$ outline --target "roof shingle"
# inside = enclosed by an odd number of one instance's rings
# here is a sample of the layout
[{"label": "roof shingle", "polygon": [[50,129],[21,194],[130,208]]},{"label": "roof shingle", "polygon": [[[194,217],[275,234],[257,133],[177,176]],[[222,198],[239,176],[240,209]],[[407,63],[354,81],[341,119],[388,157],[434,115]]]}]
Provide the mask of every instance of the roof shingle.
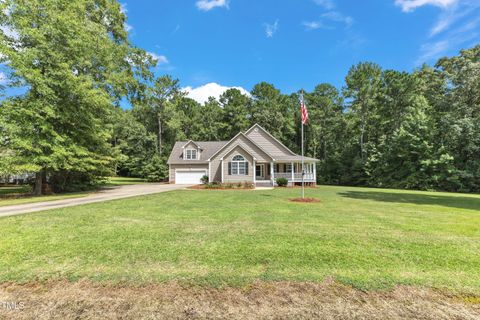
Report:
[{"label": "roof shingle", "polygon": [[200,160],[183,160],[183,151],[182,147],[190,141],[180,141],[175,143],[167,163],[170,164],[204,164],[208,163],[208,159],[216,152],[229,141],[194,141],[201,149],[202,151]]}]

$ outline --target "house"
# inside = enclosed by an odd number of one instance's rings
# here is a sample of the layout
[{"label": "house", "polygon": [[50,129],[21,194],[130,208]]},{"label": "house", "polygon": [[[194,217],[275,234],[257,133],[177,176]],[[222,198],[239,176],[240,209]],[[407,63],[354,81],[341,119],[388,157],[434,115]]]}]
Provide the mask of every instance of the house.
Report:
[{"label": "house", "polygon": [[[169,170],[169,182],[177,184],[199,184],[201,179],[204,175],[208,176],[210,182],[228,183],[243,182],[250,182],[258,186],[275,186],[275,179],[282,177],[287,178],[290,185],[302,182],[301,165],[302,157],[294,153],[257,123],[245,132],[240,132],[229,141],[184,141],[176,143],[168,160]],[[304,182],[311,184],[316,184],[316,159],[304,157]]]}]

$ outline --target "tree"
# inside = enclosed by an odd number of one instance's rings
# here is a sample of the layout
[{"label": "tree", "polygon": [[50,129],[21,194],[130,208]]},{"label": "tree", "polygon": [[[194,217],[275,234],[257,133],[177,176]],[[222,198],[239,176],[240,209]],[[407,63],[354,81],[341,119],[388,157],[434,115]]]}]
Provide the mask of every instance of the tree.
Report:
[{"label": "tree", "polygon": [[111,130],[109,119],[114,103],[124,96],[142,87],[137,77],[149,77],[148,68],[153,62],[143,51],[132,47],[127,40],[127,33],[124,28],[125,18],[117,1],[79,0],[60,2],[53,0],[5,0],[0,3],[0,24],[4,27],[0,36],[0,49],[3,61],[11,69],[9,86],[18,86],[27,89],[25,94],[10,98],[3,103],[0,111],[3,121],[12,125],[7,146],[11,150],[17,169],[28,164],[36,173],[35,194],[42,194],[42,182],[49,173],[75,171],[78,179],[92,180],[97,176],[108,173],[112,155],[110,140]]},{"label": "tree", "polygon": [[225,127],[223,131],[223,139],[229,139],[235,136],[239,132],[247,130],[252,125],[251,121],[250,104],[250,98],[242,93],[237,89],[229,89],[221,95],[219,101],[222,108],[223,120]]},{"label": "tree", "polygon": [[444,139],[444,144],[450,154],[455,154],[455,167],[459,170],[460,180],[460,189],[466,191],[480,191],[480,101],[480,44],[473,48],[466,50],[462,50],[458,56],[440,59],[436,66],[448,81],[448,84],[444,98],[448,113],[443,121],[447,135]]},{"label": "tree", "polygon": [[326,183],[338,183],[339,179],[338,174],[340,170],[339,166],[342,146],[342,141],[346,138],[344,137],[346,126],[343,111],[343,100],[336,88],[329,84],[324,83],[317,85],[312,93],[308,93],[305,97],[309,114],[309,122],[305,129],[305,135],[307,155],[320,159],[317,171],[319,181]]},{"label": "tree", "polygon": [[178,85],[179,81],[167,75],[155,79],[153,86],[148,88],[148,90],[145,107],[149,108],[151,113],[155,115],[156,124],[158,149],[157,150],[159,156],[163,156],[163,135],[165,130],[164,125],[166,120],[165,118],[165,114],[168,104],[178,97],[181,93]]},{"label": "tree", "polygon": [[381,79],[381,68],[377,65],[373,63],[360,63],[357,65],[352,67],[349,71],[346,77],[346,86],[344,90],[345,97],[349,102],[349,109],[352,115],[352,120],[359,125],[359,133],[360,155],[363,163],[366,159],[367,153],[365,145],[366,143],[366,136],[368,133],[368,126],[375,109],[380,87]]},{"label": "tree", "polygon": [[429,108],[427,100],[423,96],[419,95],[411,101],[405,112],[399,127],[395,128],[391,136],[383,136],[381,141],[370,155],[366,165],[371,184],[380,187],[390,187],[412,189],[431,189],[437,187],[440,183],[445,184],[453,170],[452,163],[453,157],[441,149],[435,149],[433,141],[432,120],[428,118],[426,110]]},{"label": "tree", "polygon": [[298,98],[290,97],[280,94],[282,93],[271,84],[263,82],[254,86],[252,92],[251,113],[252,123],[257,123],[263,127],[280,140],[285,142],[288,147],[296,140],[295,119],[295,110],[299,109],[299,102]]},{"label": "tree", "polygon": [[228,139],[233,138],[228,136],[224,131],[225,124],[224,122],[223,111],[221,107],[219,102],[214,98],[210,98],[204,105],[199,106],[199,121],[200,125],[199,132],[199,140],[212,141],[216,141]]}]

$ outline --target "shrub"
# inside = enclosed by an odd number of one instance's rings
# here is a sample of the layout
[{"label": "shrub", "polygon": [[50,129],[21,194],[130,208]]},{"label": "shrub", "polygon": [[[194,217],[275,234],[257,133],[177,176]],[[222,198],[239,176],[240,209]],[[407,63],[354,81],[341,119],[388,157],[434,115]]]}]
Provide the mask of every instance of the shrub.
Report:
[{"label": "shrub", "polygon": [[288,184],[288,180],[289,179],[281,177],[283,178],[278,178],[277,177],[276,182],[279,187],[286,187]]},{"label": "shrub", "polygon": [[206,175],[204,175],[200,180],[202,184],[207,184],[209,181],[209,177]]},{"label": "shrub", "polygon": [[244,182],[243,187],[245,189],[254,189],[255,187],[255,185],[251,182]]},{"label": "shrub", "polygon": [[254,189],[254,184],[250,182],[227,183],[210,182],[212,183],[205,183],[204,186],[205,189]]}]

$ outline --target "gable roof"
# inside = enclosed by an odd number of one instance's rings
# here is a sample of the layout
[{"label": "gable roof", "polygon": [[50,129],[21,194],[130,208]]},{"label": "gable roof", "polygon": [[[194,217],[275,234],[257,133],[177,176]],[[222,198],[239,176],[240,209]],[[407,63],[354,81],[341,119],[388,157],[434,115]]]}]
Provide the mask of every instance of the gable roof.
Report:
[{"label": "gable roof", "polygon": [[221,160],[225,159],[223,158],[228,155],[232,152],[237,148],[241,149],[253,158],[253,160],[257,160],[255,156],[250,152],[240,145],[234,145],[232,148],[228,149],[228,150],[225,154],[221,159]]},{"label": "gable roof", "polygon": [[182,147],[183,150],[187,145],[191,144],[190,143],[195,145],[197,148],[201,149],[201,148],[195,141],[191,140],[187,141]]},{"label": "gable roof", "polygon": [[275,160],[271,155],[259,146],[245,134],[242,132],[240,132],[229,141],[220,148],[212,155],[208,158],[208,162],[209,161],[227,146],[241,136],[253,144],[260,150],[268,156],[273,160]]},{"label": "gable roof", "polygon": [[200,158],[200,160],[183,160],[183,147],[192,141],[180,141],[176,142],[168,159],[167,164],[204,164],[208,163],[207,159],[209,159],[213,154],[227,143],[227,141],[196,141],[194,142],[202,151]]},{"label": "gable roof", "polygon": [[[302,157],[292,151],[266,130],[258,124],[255,124],[244,133],[240,132],[228,141],[194,141],[192,140],[176,142],[168,159],[167,164],[208,164],[212,158],[218,155],[221,151],[226,149],[233,142],[240,137],[242,137],[255,146],[256,150],[254,150],[257,154],[259,150],[274,161],[296,162],[301,161]],[[254,128],[258,128],[268,136],[274,140],[280,147],[286,151],[286,154],[272,156],[272,154],[266,151],[258,142],[248,136],[248,135]],[[183,160],[183,153],[184,147],[191,143],[197,145],[202,150],[200,160]],[[253,156],[249,151],[237,143],[229,151],[238,146],[248,153]],[[307,161],[318,161],[320,160],[308,157],[304,157],[303,159]]]},{"label": "gable roof", "polygon": [[257,123],[255,124],[245,132],[245,135],[249,136],[248,135],[253,129],[258,128],[268,135],[270,137],[275,141],[282,147],[292,155],[297,155],[287,147],[275,137]]}]

